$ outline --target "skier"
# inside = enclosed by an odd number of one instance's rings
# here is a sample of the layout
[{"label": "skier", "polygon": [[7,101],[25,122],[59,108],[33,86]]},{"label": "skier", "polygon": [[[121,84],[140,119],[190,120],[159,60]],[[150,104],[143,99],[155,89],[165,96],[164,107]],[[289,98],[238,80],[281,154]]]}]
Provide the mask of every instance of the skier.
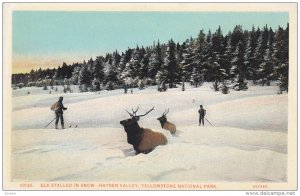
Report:
[{"label": "skier", "polygon": [[64,125],[63,110],[67,110],[68,109],[64,107],[62,101],[63,101],[63,97],[59,97],[59,100],[51,106],[51,110],[55,111],[56,118],[55,125],[55,129],[58,129],[58,124],[60,118],[61,121],[61,125],[63,130],[64,129]]},{"label": "skier", "polygon": [[199,116],[199,126],[201,126],[201,121],[204,127],[204,118],[206,114],[206,110],[204,109],[202,105],[200,105],[200,109],[198,110]]}]

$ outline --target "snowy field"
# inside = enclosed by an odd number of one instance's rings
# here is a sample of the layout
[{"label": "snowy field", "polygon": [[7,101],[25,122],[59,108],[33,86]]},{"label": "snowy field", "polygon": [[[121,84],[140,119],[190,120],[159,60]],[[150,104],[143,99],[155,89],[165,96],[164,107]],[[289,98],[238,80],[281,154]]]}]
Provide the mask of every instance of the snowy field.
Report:
[{"label": "snowy field", "polygon": [[[133,89],[133,93],[124,94],[122,90],[81,93],[76,92],[63,94],[59,86],[57,92],[50,92],[34,87],[13,90],[12,173],[13,181],[60,181],[121,182],[283,182],[287,181],[287,150],[288,98],[287,94],[277,95],[277,86],[262,87],[250,85],[247,91],[232,91],[227,95],[213,91],[208,82],[199,88],[186,87],[186,91],[182,92],[181,88],[170,89],[166,92],[157,92],[156,87],[150,87],[144,90]],[[143,113],[154,106],[155,110],[140,119],[139,125],[165,134],[168,139],[168,145],[158,147],[149,154],[140,154],[135,156],[132,146],[127,143],[126,134],[119,121],[130,118],[125,109],[137,108],[140,104],[139,113]],[[54,113],[50,109],[51,104],[58,100],[58,96],[64,96],[64,104],[68,109],[64,114],[66,127],[71,127],[64,130],[54,130],[54,123],[50,124],[48,128],[44,128],[54,117]],[[156,120],[168,107],[170,111],[167,116],[168,120],[176,125],[178,130],[174,136],[161,128],[160,123]],[[207,111],[207,118],[214,126],[208,124],[204,127],[198,127],[198,110],[201,103]]]}]

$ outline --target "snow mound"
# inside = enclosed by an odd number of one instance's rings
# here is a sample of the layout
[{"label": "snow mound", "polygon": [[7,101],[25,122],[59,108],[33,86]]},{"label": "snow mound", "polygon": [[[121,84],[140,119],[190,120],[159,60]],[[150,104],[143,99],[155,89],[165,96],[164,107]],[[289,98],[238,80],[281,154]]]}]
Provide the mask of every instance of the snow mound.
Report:
[{"label": "snow mound", "polygon": [[[14,182],[35,181],[65,181],[122,182],[238,182],[287,182],[287,155],[288,95],[276,95],[276,86],[259,87],[250,85],[247,91],[232,91],[227,95],[212,91],[210,83],[205,83],[199,88],[194,88],[187,85],[184,92],[178,88],[170,89],[166,92],[158,92],[154,86],[141,90],[133,89],[133,94],[124,94],[122,89],[109,91],[64,94],[57,92],[51,93],[34,88],[25,88],[16,90],[13,94],[12,114],[13,118],[12,129],[12,178]],[[120,124],[121,120],[130,118],[125,109],[137,108],[140,104],[139,115],[143,113],[154,106],[155,110],[139,120],[140,126],[164,133],[168,139],[168,144],[157,148],[149,154],[140,154],[136,156],[132,146],[127,143],[126,133]],[[63,130],[54,130],[54,123],[43,129],[55,116],[50,107],[60,96],[64,96],[64,103],[68,110],[64,112],[65,126],[71,128]],[[173,137],[168,131],[162,129],[157,118],[169,107],[168,120],[176,125],[177,131]],[[205,127],[198,127],[198,110],[201,103],[207,111],[206,117],[214,126],[205,121]],[[30,94],[26,93],[31,90]]]},{"label": "snow mound", "polygon": [[222,182],[250,182],[254,181],[267,182],[279,182],[286,181],[287,161],[287,137],[286,133],[263,131],[256,131],[225,127],[178,127],[177,135],[173,136],[166,131],[161,129],[153,130],[164,133],[168,139],[168,144],[157,148],[149,154],[140,154],[135,156],[131,145],[127,144],[125,131],[121,128],[72,128],[64,130],[44,129],[13,131],[13,143],[12,176],[15,181],[83,181],[146,182],[174,182],[178,181],[193,182],[203,182],[207,181]]}]

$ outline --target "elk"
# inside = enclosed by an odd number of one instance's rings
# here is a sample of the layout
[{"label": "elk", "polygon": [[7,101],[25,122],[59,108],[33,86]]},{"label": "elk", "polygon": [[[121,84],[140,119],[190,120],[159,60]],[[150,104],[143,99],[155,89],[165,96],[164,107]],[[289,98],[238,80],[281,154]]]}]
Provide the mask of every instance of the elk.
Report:
[{"label": "elk", "polygon": [[146,154],[150,152],[160,145],[164,145],[167,144],[167,140],[166,136],[161,133],[152,131],[151,129],[145,128],[140,127],[138,123],[140,117],[146,116],[149,113],[154,110],[154,106],[153,108],[142,115],[138,115],[136,114],[139,108],[139,106],[134,112],[133,108],[131,113],[126,110],[126,111],[130,116],[131,118],[124,120],[120,121],[120,124],[124,126],[125,131],[127,134],[127,142],[132,145],[136,153],[137,154],[142,153]]},{"label": "elk", "polygon": [[162,128],[167,130],[170,131],[171,134],[174,134],[176,131],[176,126],[174,124],[167,121],[166,114],[170,111],[168,110],[170,109],[166,110],[165,111],[162,115],[161,117],[157,118],[157,120],[159,120],[161,124],[161,126]]}]

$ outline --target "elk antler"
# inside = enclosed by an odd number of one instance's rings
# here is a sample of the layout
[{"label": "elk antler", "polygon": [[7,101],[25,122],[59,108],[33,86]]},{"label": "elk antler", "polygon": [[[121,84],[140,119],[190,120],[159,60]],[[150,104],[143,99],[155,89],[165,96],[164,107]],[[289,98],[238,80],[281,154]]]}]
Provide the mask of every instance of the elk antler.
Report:
[{"label": "elk antler", "polygon": [[125,111],[132,117],[133,117],[135,116],[126,110]]},{"label": "elk antler", "polygon": [[136,113],[139,109],[139,108],[140,104],[134,112],[133,107],[132,109],[132,113],[131,113],[126,110],[125,111],[132,117],[136,117]]},{"label": "elk antler", "polygon": [[138,115],[134,117],[141,117],[146,115],[152,111],[154,110],[154,106],[153,105],[152,109],[151,109],[144,114],[142,115]]},{"label": "elk antler", "polygon": [[166,111],[162,114],[165,115],[169,112],[169,107],[168,110],[164,110]]},{"label": "elk antler", "polygon": [[135,117],[136,115],[136,113],[139,109],[140,104],[134,112],[133,108],[132,111],[134,115]]}]

